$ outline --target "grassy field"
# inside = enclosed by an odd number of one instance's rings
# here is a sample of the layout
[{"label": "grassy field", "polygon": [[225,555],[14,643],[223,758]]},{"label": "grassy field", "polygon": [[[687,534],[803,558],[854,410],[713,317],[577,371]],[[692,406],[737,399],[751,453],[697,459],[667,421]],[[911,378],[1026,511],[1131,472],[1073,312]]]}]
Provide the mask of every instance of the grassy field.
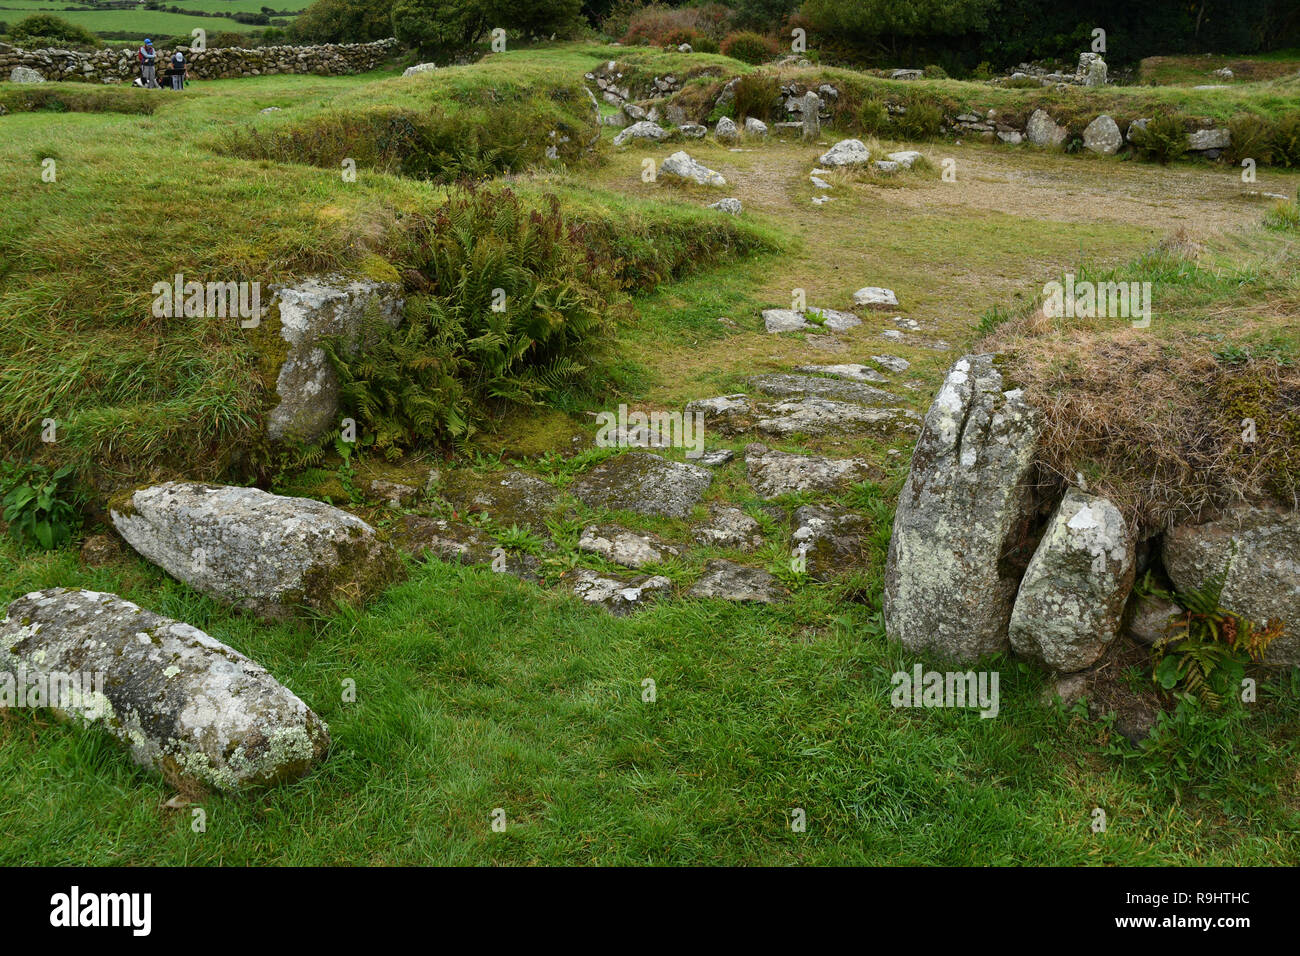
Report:
[{"label": "grassy field", "polygon": [[[335,746],[327,762],[298,784],[248,798],[190,795],[207,811],[207,833],[194,834],[186,801],[109,741],[32,713],[0,711],[0,864],[511,864],[564,863],[1292,865],[1300,858],[1300,677],[1261,673],[1261,705],[1169,724],[1148,748],[1133,750],[1108,721],[1040,703],[1047,676],[1009,657],[987,662],[1001,674],[1001,714],[990,720],[971,710],[897,710],[889,705],[890,675],[917,662],[883,637],[879,583],[898,484],[906,473],[910,440],[835,436],[776,444],[787,449],[869,457],[877,476],[841,497],[873,522],[872,549],[861,569],[825,584],[798,580],[787,603],[757,608],[680,597],[618,619],[562,593],[475,568],[411,559],[407,578],[363,611],[273,626],[229,611],[128,553],[91,568],[74,545],[45,553],[0,543],[0,601],[56,584],[107,590],[194,625],[256,659],[328,721]],[[833,173],[830,204],[814,207],[808,175],[823,147],[780,142],[731,149],[706,140],[684,147],[729,181],[718,194],[641,180],[642,162],[683,148],[669,143],[612,148],[609,130],[598,158],[511,173],[511,186],[527,198],[556,194],[569,216],[655,237],[679,275],[637,293],[595,392],[568,395],[562,408],[490,421],[471,447],[399,464],[497,471],[557,433],[595,431],[587,414],[626,401],[657,409],[742,389],[747,376],[810,362],[856,362],[884,349],[912,362],[896,388],[904,405],[923,414],[954,357],[985,342],[1022,336],[1042,284],[1066,271],[1137,270],[1171,234],[1199,248],[1186,268],[1157,287],[1157,348],[1297,360],[1296,230],[1259,190],[1296,194],[1300,171],[1265,168],[1249,191],[1235,169],[1188,162],[1165,166],[980,144],[871,142],[874,153],[916,145],[930,164],[891,180]],[[371,112],[474,116],[488,91],[535,117],[530,90],[564,87],[612,56],[657,74],[734,61],[574,45],[513,52],[425,77],[270,77],[203,83],[181,98],[130,90],[59,91],[96,112],[14,112],[0,119],[0,186],[9,213],[0,222],[0,440],[86,466],[101,492],[143,478],[218,476],[229,450],[256,432],[262,402],[254,347],[226,325],[148,317],[152,283],[176,272],[279,280],[336,269],[362,271],[393,252],[394,222],[438,208],[447,188],[362,166],[356,182],[344,182],[328,149],[309,137]],[[809,302],[842,309],[862,285],[893,287],[906,314],[952,348],[883,342],[888,314],[873,314],[830,355],[804,334],[766,335],[759,313],[805,288]],[[776,569],[786,559],[790,510],[819,496],[760,502],[736,461],[719,470],[705,503],[731,502],[761,521],[764,543],[748,560]],[[728,236],[771,251],[694,260],[683,240],[711,222],[705,197],[738,196],[746,211]],[[1294,88],[1263,84],[1254,92],[1112,91],[1106,96],[1169,96],[1216,116],[1255,101],[1265,110],[1297,107]],[[277,475],[273,490],[340,497],[341,462],[327,457],[317,468]],[[738,554],[701,547],[662,569],[682,590],[710,558]],[[686,524],[578,510],[582,524],[617,519],[680,541]],[[573,472],[546,455],[515,463],[562,485]],[[953,81],[936,87],[952,98],[1020,95]],[[45,416],[60,420],[60,445],[43,449],[35,439]],[[374,501],[356,507],[385,530],[397,517]],[[269,141],[315,163],[251,154]],[[1113,330],[1042,329],[1044,342]],[[564,561],[608,569],[557,539]],[[1093,808],[1107,810],[1107,833],[1090,831]],[[57,160],[57,183],[41,181],[44,158]],[[793,809],[807,812],[807,832],[791,831]],[[495,808],[509,820],[504,834],[489,827]],[[946,158],[955,160],[955,184],[938,175]],[[658,687],[654,704],[641,700],[646,677]]]}]

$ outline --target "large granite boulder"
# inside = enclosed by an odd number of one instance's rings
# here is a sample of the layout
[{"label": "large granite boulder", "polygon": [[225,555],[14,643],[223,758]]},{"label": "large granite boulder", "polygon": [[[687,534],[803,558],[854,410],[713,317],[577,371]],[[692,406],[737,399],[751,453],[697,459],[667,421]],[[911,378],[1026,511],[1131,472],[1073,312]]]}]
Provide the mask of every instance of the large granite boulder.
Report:
[{"label": "large granite boulder", "polygon": [[786,494],[807,491],[844,491],[852,483],[865,480],[874,475],[867,460],[858,458],[836,459],[818,456],[786,453],[753,442],[745,447],[745,460],[748,479],[752,487],[766,500]]},{"label": "large granite boulder", "polygon": [[326,613],[334,612],[338,601],[353,604],[364,602],[396,578],[400,565],[393,551],[378,538],[373,528],[358,517],[313,499],[278,496],[253,488],[182,482],[169,482],[139,490],[110,504],[110,517],[119,534],[140,554],[176,578],[217,599],[265,617],[282,619],[299,607]]},{"label": "large granite boulder", "polygon": [[1026,130],[1026,136],[1034,145],[1052,147],[1058,147],[1062,145],[1068,133],[1067,129],[1057,124],[1046,111],[1040,108],[1035,110],[1028,120]]},{"label": "large granite boulder", "polygon": [[24,675],[29,686],[45,685],[50,689],[42,704],[81,724],[100,727],[127,745],[137,763],[160,771],[173,785],[196,785],[230,791],[289,781],[301,777],[326,754],[331,742],[326,724],[297,697],[255,662],[190,625],[155,614],[112,594],[75,589],[57,588],[30,593],[13,601],[0,627],[0,672]]},{"label": "large granite boulder", "polygon": [[1177,524],[1166,533],[1163,545],[1163,558],[1166,571],[1178,591],[1206,590],[1216,576],[1225,575],[1219,605],[1262,626],[1270,619],[1281,620],[1286,632],[1271,644],[1265,655],[1265,662],[1289,666],[1300,665],[1300,513],[1267,504],[1241,503],[1205,522]]},{"label": "large granite boulder", "polygon": [[682,150],[671,155],[660,164],[660,175],[680,179],[700,185],[717,186],[726,186],[726,180],[722,175],[698,162]]},{"label": "large granite boulder", "polygon": [[1105,155],[1114,155],[1123,144],[1124,138],[1117,123],[1109,115],[1103,114],[1096,118],[1084,129],[1083,144],[1089,151]]},{"label": "large granite boulder", "polygon": [[275,390],[279,403],[268,412],[267,435],[274,441],[308,442],[339,428],[339,380],[322,346],[326,339],[337,338],[351,351],[364,347],[363,330],[368,312],[395,328],[402,321],[404,304],[398,284],[365,280],[350,280],[337,276],[307,278],[296,285],[277,288],[278,327],[275,323],[276,309],[271,309],[272,325],[262,334],[279,337],[266,351],[276,354]]},{"label": "large granite boulder", "polygon": [[1119,632],[1126,601],[1133,584],[1135,561],[1134,542],[1121,513],[1109,500],[1070,488],[1056,509],[1022,579],[1009,623],[1009,640],[1014,651],[1059,672],[1079,671],[1095,663]]},{"label": "large granite boulder", "polygon": [[818,162],[820,166],[840,167],[865,165],[870,162],[870,151],[859,139],[846,139],[838,142],[819,157]]},{"label": "large granite boulder", "polygon": [[655,123],[648,120],[642,120],[624,128],[614,137],[614,146],[620,146],[634,139],[646,139],[657,141],[665,139],[668,135],[667,131]]},{"label": "large granite boulder", "polygon": [[23,84],[42,83],[46,82],[45,77],[37,71],[28,67],[22,66],[15,66],[11,72],[8,81],[12,83]]},{"label": "large granite boulder", "polygon": [[966,355],[953,365],[927,415],[896,510],[885,575],[883,605],[887,635],[913,651],[930,650],[964,662],[1008,648],[1007,627],[1019,577],[1005,559],[1027,533],[1034,505],[1030,474],[1039,432],[1039,417],[1016,388],[1008,390],[992,354]]}]

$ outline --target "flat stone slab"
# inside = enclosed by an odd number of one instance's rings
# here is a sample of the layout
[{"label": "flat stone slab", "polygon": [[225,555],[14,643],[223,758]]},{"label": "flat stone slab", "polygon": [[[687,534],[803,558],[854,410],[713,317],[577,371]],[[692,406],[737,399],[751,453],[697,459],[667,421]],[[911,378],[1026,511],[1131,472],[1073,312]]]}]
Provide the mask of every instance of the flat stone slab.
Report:
[{"label": "flat stone slab", "polygon": [[751,486],[766,500],[798,491],[841,491],[853,483],[871,478],[871,467],[865,459],[837,459],[784,453],[754,442],[745,448],[746,469]]},{"label": "flat stone slab", "polygon": [[646,565],[662,563],[666,556],[679,554],[678,550],[651,535],[641,535],[618,527],[592,525],[584,530],[578,542],[579,550],[597,554],[611,562],[632,568],[640,568]]},{"label": "flat stone slab", "polygon": [[635,452],[607,459],[571,486],[571,492],[589,507],[631,511],[635,513],[685,519],[712,482],[712,471],[698,465],[672,461],[650,453]]},{"label": "flat stone slab", "polygon": [[790,543],[792,552],[801,552],[807,561],[807,572],[817,579],[824,579],[852,568],[864,566],[868,560],[868,540],[872,529],[870,521],[863,516],[843,508],[826,506],[804,506],[796,509],[794,516],[795,526]]},{"label": "flat stone slab", "polygon": [[809,395],[871,405],[887,402],[898,402],[897,396],[865,384],[813,376],[784,373],[773,373],[754,377],[749,380],[758,391],[778,397],[789,397]]},{"label": "flat stone slab", "polygon": [[858,305],[866,306],[870,308],[897,308],[899,304],[898,300],[893,290],[880,287],[865,287],[856,291],[853,295],[853,302]]},{"label": "flat stone slab", "polygon": [[910,362],[900,357],[885,355],[872,355],[871,360],[891,372],[900,373],[907,370],[910,366]]},{"label": "flat stone slab", "polygon": [[823,375],[860,382],[873,382],[880,383],[890,381],[887,377],[869,366],[858,364],[837,364],[835,365],[807,365],[797,367],[796,371],[806,373]]},{"label": "flat stone slab", "polygon": [[764,569],[746,566],[719,559],[708,562],[701,576],[688,592],[691,597],[720,599],[731,601],[772,604],[782,599],[784,593],[774,577]]},{"label": "flat stone slab", "polygon": [[[520,471],[479,473],[466,469],[451,469],[444,472],[437,492],[462,515],[481,514],[500,527],[516,526],[545,534],[547,519],[551,517],[560,493],[549,483],[533,475]],[[624,436],[631,445],[637,436]]]},{"label": "flat stone slab", "polygon": [[393,581],[401,569],[395,554],[362,519],[316,500],[273,495],[258,489],[184,482],[171,482],[134,491],[129,498],[110,505],[110,517],[117,531],[137,552],[172,576],[221,601],[266,617],[283,618],[299,606],[332,614],[337,599],[353,604],[365,601]]},{"label": "flat stone slab", "polygon": [[900,408],[884,408],[839,401],[813,396],[802,396],[773,404],[766,409],[768,417],[756,420],[754,427],[759,432],[778,437],[788,437],[795,434],[818,435],[834,432],[840,433],[868,431],[889,434],[899,428],[919,433],[921,418],[916,413]]},{"label": "flat stone slab", "polygon": [[693,529],[692,536],[696,542],[703,545],[727,548],[746,549],[761,546],[763,539],[758,521],[736,508],[724,507],[716,507],[712,509],[709,521]]},{"label": "flat stone slab", "polygon": [[55,588],[28,594],[13,601],[0,628],[0,672],[41,678],[52,689],[44,704],[81,725],[99,727],[128,746],[135,762],[162,773],[173,785],[194,784],[230,792],[296,780],[323,759],[331,744],[327,725],[298,698],[257,663],[191,625],[158,615],[113,594],[77,589]]}]

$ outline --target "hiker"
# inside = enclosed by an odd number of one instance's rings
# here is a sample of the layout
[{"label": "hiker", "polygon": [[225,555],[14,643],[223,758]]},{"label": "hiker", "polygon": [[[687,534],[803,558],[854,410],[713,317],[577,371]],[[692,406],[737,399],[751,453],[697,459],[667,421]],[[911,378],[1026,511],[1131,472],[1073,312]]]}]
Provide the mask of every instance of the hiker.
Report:
[{"label": "hiker", "polygon": [[172,83],[172,89],[178,91],[183,90],[186,70],[184,56],[181,50],[177,49],[173,54],[170,61],[170,72]]},{"label": "hiker", "polygon": [[142,83],[146,88],[159,89],[160,87],[156,79],[156,68],[157,52],[153,46],[151,39],[147,38],[138,53],[140,62]]}]

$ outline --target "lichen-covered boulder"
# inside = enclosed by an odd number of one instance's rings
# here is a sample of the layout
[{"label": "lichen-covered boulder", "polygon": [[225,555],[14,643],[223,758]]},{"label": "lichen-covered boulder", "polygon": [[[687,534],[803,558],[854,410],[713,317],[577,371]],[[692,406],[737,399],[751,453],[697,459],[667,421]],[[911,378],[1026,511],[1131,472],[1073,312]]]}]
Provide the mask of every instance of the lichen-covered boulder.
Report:
[{"label": "lichen-covered boulder", "polygon": [[1225,575],[1219,605],[1262,626],[1272,619],[1281,620],[1286,632],[1269,646],[1264,658],[1267,663],[1289,666],[1300,665],[1300,513],[1268,504],[1241,503],[1206,522],[1177,524],[1165,534],[1162,552],[1165,568],[1177,591],[1206,590],[1217,575]]},{"label": "lichen-covered boulder", "polygon": [[1102,114],[1097,117],[1085,128],[1083,136],[1083,146],[1090,151],[1105,155],[1114,155],[1123,144],[1124,140],[1118,125],[1110,115]]},{"label": "lichen-covered boulder", "polygon": [[866,564],[868,559],[868,541],[872,524],[863,516],[839,507],[814,505],[798,507],[794,514],[795,528],[791,536],[792,553],[802,554],[805,559],[807,572],[815,578],[824,579]]},{"label": "lichen-covered boulder", "polygon": [[615,146],[620,146],[634,139],[648,139],[656,141],[665,139],[668,135],[667,131],[655,123],[648,120],[642,120],[626,127],[616,134],[613,142]]},{"label": "lichen-covered boulder", "polygon": [[726,180],[722,175],[700,163],[684,151],[677,151],[663,161],[660,166],[660,175],[695,183],[699,185],[718,186],[726,186]]},{"label": "lichen-covered boulder", "polygon": [[45,77],[37,71],[28,67],[22,66],[16,66],[12,70],[9,76],[9,82],[22,84],[29,83],[42,83],[46,82]]},{"label": "lichen-covered boulder", "polygon": [[313,499],[278,496],[253,488],[182,482],[169,482],[139,490],[110,504],[110,516],[118,532],[140,554],[176,578],[221,601],[269,618],[283,618],[299,607],[328,613],[334,611],[336,601],[359,605],[395,579],[400,566],[394,552],[378,538],[373,528],[358,517]]},{"label": "lichen-covered boulder", "polygon": [[654,454],[635,452],[610,458],[598,465],[571,487],[573,494],[589,507],[631,511],[640,514],[679,518],[687,517],[712,482],[712,474],[708,469],[694,464],[672,461]]},{"label": "lichen-covered boulder", "polygon": [[742,565],[720,559],[708,562],[703,573],[688,592],[691,597],[710,598],[749,603],[775,603],[783,598],[784,592],[774,577],[764,569]]},{"label": "lichen-covered boulder", "polygon": [[1052,147],[1060,147],[1068,134],[1067,129],[1057,124],[1046,111],[1040,108],[1035,110],[1028,120],[1026,128],[1026,136],[1034,145]]},{"label": "lichen-covered boulder", "polygon": [[43,703],[79,723],[103,728],[128,746],[136,762],[161,772],[174,785],[192,784],[229,791],[285,782],[304,776],[326,753],[331,744],[326,723],[260,665],[191,625],[155,614],[110,593],[56,588],[30,593],[12,602],[0,627],[0,671],[53,682],[76,675],[94,675],[76,684],[77,693],[51,694]]},{"label": "lichen-covered boulder", "polygon": [[870,160],[870,150],[858,139],[846,139],[836,143],[826,152],[821,155],[818,160],[818,165],[836,167],[866,165]]},{"label": "lichen-covered boulder", "polygon": [[1034,505],[1029,477],[1039,433],[1039,417],[1017,389],[1007,390],[993,355],[965,355],[953,365],[926,417],[897,507],[885,574],[883,606],[887,635],[913,651],[930,650],[966,662],[1008,646],[1007,627],[1019,577],[1007,564],[1008,552],[1027,531]]},{"label": "lichen-covered boulder", "polygon": [[462,514],[477,514],[490,519],[493,524],[505,528],[516,526],[545,534],[547,521],[552,515],[560,494],[554,486],[535,476],[521,471],[478,473],[465,469],[453,469],[443,475],[438,494]]},{"label": "lichen-covered boulder", "polygon": [[733,120],[724,116],[717,121],[714,132],[715,137],[720,141],[729,142],[734,142],[739,138],[740,134],[739,129]]},{"label": "lichen-covered boulder", "polygon": [[365,280],[350,280],[336,276],[307,278],[298,284],[277,289],[269,328],[261,335],[271,338],[265,349],[272,352],[277,403],[268,413],[267,434],[274,441],[310,441],[339,427],[339,402],[340,382],[322,346],[326,339],[337,337],[348,350],[364,347],[362,333],[367,312],[395,327],[402,321],[404,304],[397,284]]},{"label": "lichen-covered boulder", "polygon": [[1023,576],[1009,623],[1010,644],[1017,653],[1059,672],[1074,672],[1094,664],[1119,632],[1125,604],[1133,583],[1135,559],[1133,541],[1120,511],[1109,500],[1071,488],[1057,507]]}]

